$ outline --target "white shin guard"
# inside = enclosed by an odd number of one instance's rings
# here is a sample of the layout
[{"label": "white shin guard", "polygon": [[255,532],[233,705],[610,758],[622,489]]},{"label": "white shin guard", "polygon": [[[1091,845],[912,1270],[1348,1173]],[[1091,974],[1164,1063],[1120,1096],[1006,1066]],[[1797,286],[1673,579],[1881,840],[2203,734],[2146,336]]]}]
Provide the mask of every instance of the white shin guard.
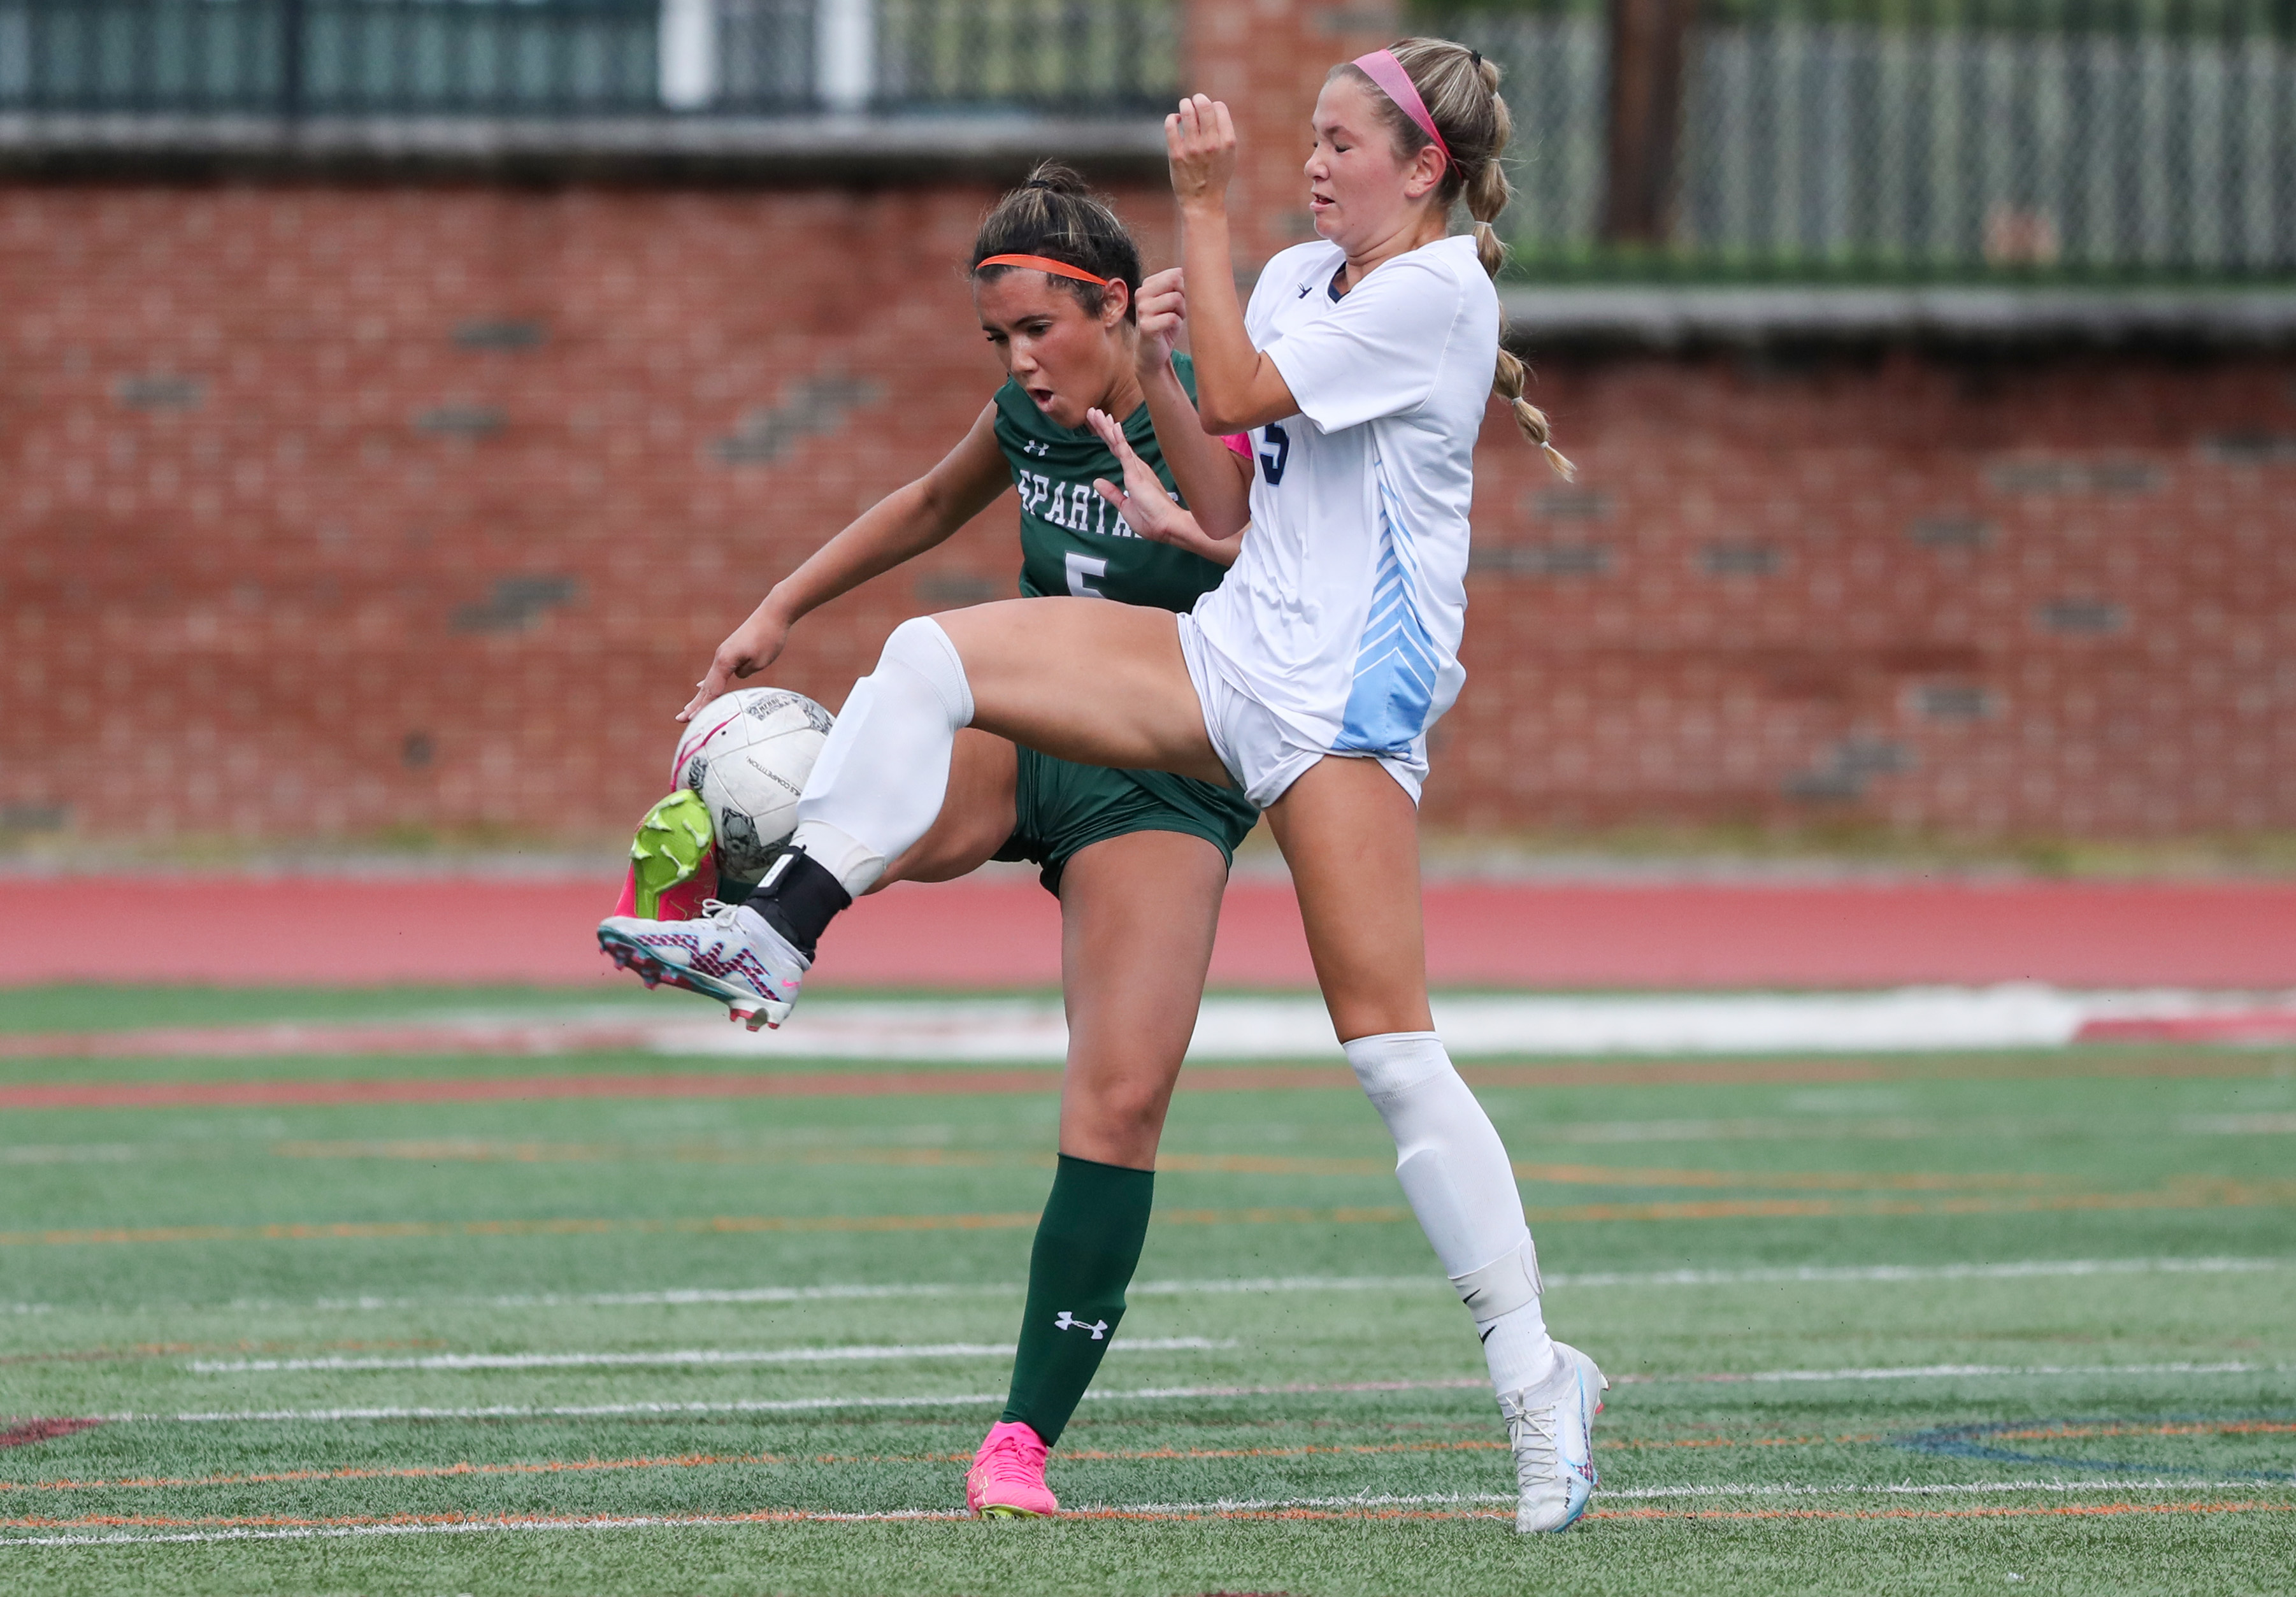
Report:
[{"label": "white shin guard", "polygon": [[1544,1378],[1555,1357],[1543,1322],[1537,1258],[1505,1149],[1487,1114],[1456,1071],[1435,1033],[1385,1034],[1357,1039],[1343,1045],[1357,1077],[1393,1136],[1398,1151],[1397,1175],[1416,1218],[1480,1331],[1496,1389],[1508,1393]]},{"label": "white shin guard", "polygon": [[856,684],[819,758],[798,807],[799,824],[791,841],[837,877],[848,893],[857,898],[877,881],[890,862],[915,843],[934,824],[945,799],[955,733],[972,721],[974,705],[961,658],[945,631],[931,618],[912,618],[890,633],[874,673]]}]

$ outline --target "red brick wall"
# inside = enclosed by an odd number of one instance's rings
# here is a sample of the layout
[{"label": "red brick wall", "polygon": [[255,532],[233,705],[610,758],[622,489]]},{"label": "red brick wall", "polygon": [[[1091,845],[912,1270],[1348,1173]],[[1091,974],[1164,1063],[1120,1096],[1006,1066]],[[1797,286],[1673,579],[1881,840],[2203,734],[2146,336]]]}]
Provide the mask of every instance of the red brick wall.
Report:
[{"label": "red brick wall", "polygon": [[[619,830],[661,789],[676,708],[715,643],[772,579],[870,498],[920,471],[954,440],[997,380],[956,272],[987,190],[762,192],[120,185],[0,187],[0,825],[63,819],[83,837],[349,836],[488,826],[571,839]],[[1879,360],[1543,356],[1538,389],[1584,475],[1562,490],[1495,415],[1484,442],[1465,697],[1440,730],[1430,820],[1479,828],[1850,817],[1956,832],[2138,836],[2296,827],[2296,360],[2065,356],[1980,363],[1902,353]],[[898,618],[1008,590],[1015,563],[1009,499],[939,553],[809,621],[776,677],[835,704]],[[1156,263],[1171,259],[1168,204],[1144,189],[1122,196]]]},{"label": "red brick wall", "polygon": [[[875,496],[921,471],[957,439],[1002,376],[972,321],[961,269],[988,190],[793,192],[21,187],[0,191],[0,801],[23,820],[57,805],[94,834],[348,834],[486,824],[572,836],[620,828],[665,786],[675,712],[718,641],[780,574]],[[775,676],[834,703],[902,616],[1013,591],[1010,501],[914,568],[817,615]],[[1160,262],[1170,259],[1168,201],[1134,195],[1127,203]]]},{"label": "red brick wall", "polygon": [[1554,487],[1494,418],[1479,456],[1478,557],[1488,573],[1471,583],[1467,693],[1450,722],[1431,814],[1477,826],[1854,819],[1964,836],[2158,837],[2296,826],[2296,360],[2076,355],[1948,358],[1903,353],[1785,364],[1752,357],[1546,362],[1537,392],[1583,471],[1577,490]]}]

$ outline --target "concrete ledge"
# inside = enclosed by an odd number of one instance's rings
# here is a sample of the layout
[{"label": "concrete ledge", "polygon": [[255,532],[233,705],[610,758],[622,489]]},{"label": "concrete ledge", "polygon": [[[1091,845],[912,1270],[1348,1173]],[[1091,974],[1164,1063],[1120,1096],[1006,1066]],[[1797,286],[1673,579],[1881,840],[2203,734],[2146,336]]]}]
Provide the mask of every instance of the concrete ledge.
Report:
[{"label": "concrete ledge", "polygon": [[964,173],[1003,174],[1054,154],[1097,170],[1163,174],[1165,153],[1160,121],[1153,117],[1068,118],[1009,113],[955,115],[535,119],[452,116],[284,119],[264,116],[37,115],[0,113],[0,176],[168,175],[220,170],[452,172],[653,179],[710,176],[754,181],[797,178],[936,179]]},{"label": "concrete ledge", "polygon": [[2296,339],[2296,288],[2108,289],[1983,287],[1539,287],[1512,284],[1502,291],[1513,338],[1526,344],[1610,343],[1670,348],[1691,345],[1918,340],[1953,342],[2055,342],[2192,341],[2225,344],[2286,342]]}]

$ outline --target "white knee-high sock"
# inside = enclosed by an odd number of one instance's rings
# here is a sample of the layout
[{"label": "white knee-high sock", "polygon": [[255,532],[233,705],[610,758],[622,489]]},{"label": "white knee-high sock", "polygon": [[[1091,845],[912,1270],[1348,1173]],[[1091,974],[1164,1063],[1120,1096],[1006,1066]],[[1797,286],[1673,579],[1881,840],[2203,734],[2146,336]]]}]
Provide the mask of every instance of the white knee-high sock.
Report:
[{"label": "white knee-high sock", "polygon": [[946,795],[955,733],[972,721],[974,706],[962,660],[945,631],[930,618],[913,618],[893,629],[874,672],[855,685],[814,768],[800,802],[793,844],[837,877],[847,892],[857,898],[876,882],[889,863],[922,838],[937,819]]},{"label": "white knee-high sock", "polygon": [[1476,1321],[1496,1389],[1503,1396],[1543,1380],[1557,1366],[1557,1356],[1543,1320],[1537,1259],[1506,1151],[1487,1114],[1457,1073],[1434,1032],[1369,1036],[1344,1044],[1349,1061],[1398,1145],[1398,1179],[1441,1264]]}]

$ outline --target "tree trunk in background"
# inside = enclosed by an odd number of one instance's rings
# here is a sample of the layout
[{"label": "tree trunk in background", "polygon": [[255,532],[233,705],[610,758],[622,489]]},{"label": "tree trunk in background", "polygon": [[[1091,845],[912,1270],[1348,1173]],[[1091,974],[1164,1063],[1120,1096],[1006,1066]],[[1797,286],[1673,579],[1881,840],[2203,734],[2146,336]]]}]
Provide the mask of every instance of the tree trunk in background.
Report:
[{"label": "tree trunk in background", "polygon": [[1664,242],[1670,226],[1686,39],[1697,0],[1610,0],[1611,63],[1606,189],[1602,233],[1605,242],[1654,245]]}]

